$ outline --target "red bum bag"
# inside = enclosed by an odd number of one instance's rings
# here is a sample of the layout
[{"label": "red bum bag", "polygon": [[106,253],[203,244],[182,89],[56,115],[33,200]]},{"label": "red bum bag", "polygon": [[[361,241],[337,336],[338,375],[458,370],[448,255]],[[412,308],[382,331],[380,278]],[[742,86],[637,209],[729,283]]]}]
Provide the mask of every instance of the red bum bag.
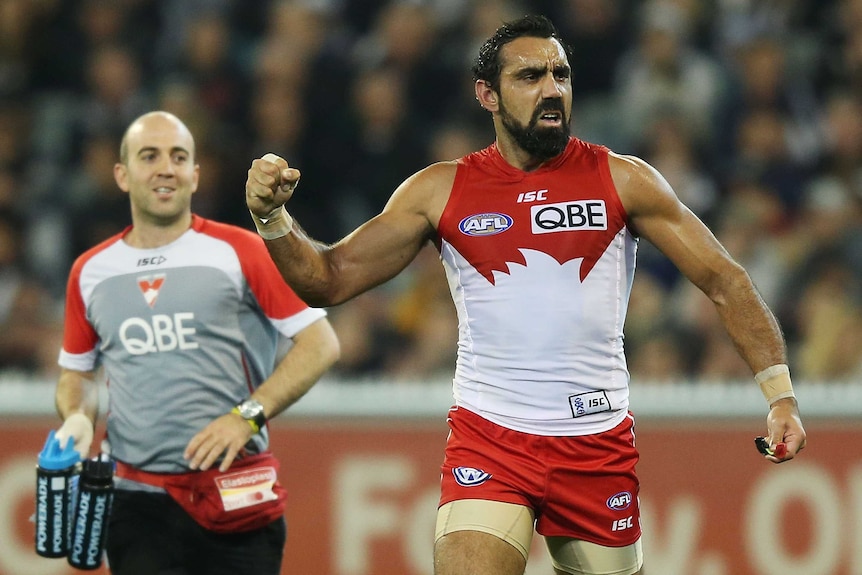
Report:
[{"label": "red bum bag", "polygon": [[201,527],[219,533],[242,532],[262,528],[284,515],[287,491],[278,481],[279,462],[270,451],[233,461],[229,471],[221,472],[217,467],[208,470],[179,474],[148,473],[117,460],[116,476],[164,489]]}]

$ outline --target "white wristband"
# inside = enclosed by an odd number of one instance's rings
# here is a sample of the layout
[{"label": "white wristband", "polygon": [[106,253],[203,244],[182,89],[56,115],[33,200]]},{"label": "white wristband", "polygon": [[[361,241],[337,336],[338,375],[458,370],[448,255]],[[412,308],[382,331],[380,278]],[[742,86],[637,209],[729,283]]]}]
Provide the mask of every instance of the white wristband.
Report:
[{"label": "white wristband", "polygon": [[271,240],[286,236],[293,230],[293,219],[283,205],[270,213],[267,217],[262,218],[250,211],[254,223],[259,235],[266,240]]},{"label": "white wristband", "polygon": [[789,373],[789,367],[785,364],[777,364],[763,370],[754,376],[755,381],[759,386],[767,402],[770,406],[776,401],[786,398],[795,397]]}]

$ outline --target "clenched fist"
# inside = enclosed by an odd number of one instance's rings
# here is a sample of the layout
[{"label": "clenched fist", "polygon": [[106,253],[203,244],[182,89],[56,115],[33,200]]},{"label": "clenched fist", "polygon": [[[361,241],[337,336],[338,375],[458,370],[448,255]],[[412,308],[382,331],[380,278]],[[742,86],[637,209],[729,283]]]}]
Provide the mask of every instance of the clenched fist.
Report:
[{"label": "clenched fist", "polygon": [[301,175],[299,170],[290,167],[285,159],[271,153],[266,153],[262,158],[254,160],[248,172],[248,178],[246,184],[246,204],[252,214],[257,216],[265,221],[272,216],[288,201],[297,185]]}]

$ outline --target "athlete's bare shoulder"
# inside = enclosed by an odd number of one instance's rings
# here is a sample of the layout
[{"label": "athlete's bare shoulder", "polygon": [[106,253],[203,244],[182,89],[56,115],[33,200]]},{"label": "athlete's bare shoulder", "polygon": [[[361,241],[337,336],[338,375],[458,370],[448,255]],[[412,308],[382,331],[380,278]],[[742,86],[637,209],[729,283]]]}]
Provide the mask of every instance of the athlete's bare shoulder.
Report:
[{"label": "athlete's bare shoulder", "polygon": [[409,212],[422,214],[434,228],[436,228],[449,197],[454,182],[458,164],[457,161],[445,161],[432,164],[409,177],[396,189],[383,211]]},{"label": "athlete's bare shoulder", "polygon": [[662,207],[666,202],[677,203],[678,199],[668,183],[658,170],[642,159],[631,155],[625,155],[609,152],[608,157],[609,169],[618,194],[630,218]]}]

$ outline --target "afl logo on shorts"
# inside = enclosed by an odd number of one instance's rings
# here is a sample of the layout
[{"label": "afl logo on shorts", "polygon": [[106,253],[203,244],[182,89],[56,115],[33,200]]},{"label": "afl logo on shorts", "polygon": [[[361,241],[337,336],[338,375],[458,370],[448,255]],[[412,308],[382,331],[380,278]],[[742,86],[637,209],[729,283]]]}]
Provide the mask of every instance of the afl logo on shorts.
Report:
[{"label": "afl logo on shorts", "polygon": [[479,469],[468,467],[457,467],[452,470],[455,479],[458,484],[466,487],[470,487],[482,484],[490,478],[492,475]]},{"label": "afl logo on shorts", "polygon": [[459,228],[462,233],[469,236],[485,236],[494,235],[505,231],[511,227],[513,223],[513,219],[507,215],[498,213],[486,213],[469,216],[461,220],[459,224]]},{"label": "afl logo on shorts", "polygon": [[608,498],[607,503],[607,507],[612,510],[621,511],[626,509],[632,504],[632,497],[631,493],[627,491],[622,491]]}]

